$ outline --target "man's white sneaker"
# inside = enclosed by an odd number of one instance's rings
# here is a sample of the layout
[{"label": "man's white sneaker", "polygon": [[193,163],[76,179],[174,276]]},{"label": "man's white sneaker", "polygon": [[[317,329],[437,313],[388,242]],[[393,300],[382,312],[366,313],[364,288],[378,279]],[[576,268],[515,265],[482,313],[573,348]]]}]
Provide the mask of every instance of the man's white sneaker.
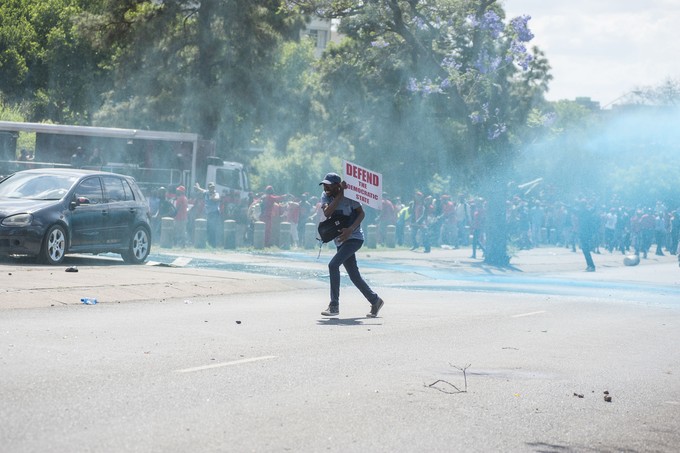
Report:
[{"label": "man's white sneaker", "polygon": [[329,305],[327,309],[321,312],[322,317],[323,316],[335,316],[339,315],[339,306],[335,305]]}]

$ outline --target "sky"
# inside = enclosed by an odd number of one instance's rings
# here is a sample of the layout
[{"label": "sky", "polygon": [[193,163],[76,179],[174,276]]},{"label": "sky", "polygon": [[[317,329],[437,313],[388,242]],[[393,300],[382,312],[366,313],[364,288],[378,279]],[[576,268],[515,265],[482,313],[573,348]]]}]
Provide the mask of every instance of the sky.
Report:
[{"label": "sky", "polygon": [[658,86],[668,79],[680,80],[680,0],[501,0],[508,18],[526,14],[531,16],[529,26],[536,37],[528,44],[537,46],[544,51],[552,68],[553,79],[546,97],[550,101],[580,97],[589,97],[605,108],[625,100],[625,96],[637,88]]}]

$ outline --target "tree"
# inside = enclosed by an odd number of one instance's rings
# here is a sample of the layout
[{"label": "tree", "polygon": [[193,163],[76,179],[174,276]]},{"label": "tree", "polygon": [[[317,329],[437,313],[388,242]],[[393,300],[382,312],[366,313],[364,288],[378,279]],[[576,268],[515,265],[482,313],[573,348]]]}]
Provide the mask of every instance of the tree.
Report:
[{"label": "tree", "polygon": [[29,120],[49,119],[56,122],[87,124],[93,111],[99,108],[100,102],[98,96],[103,74],[98,67],[101,54],[91,52],[89,44],[80,34],[76,20],[81,12],[81,4],[87,4],[87,0],[11,0],[0,3],[0,69],[2,73],[0,80],[0,92],[4,93],[8,102],[27,105]]},{"label": "tree", "polygon": [[252,161],[252,186],[261,189],[268,185],[273,185],[277,192],[299,194],[308,191],[310,187],[316,187],[320,176],[331,169],[340,168],[341,160],[331,158],[327,151],[325,132],[329,114],[315,97],[319,90],[319,73],[315,70],[316,63],[314,52],[315,43],[310,40],[304,40],[300,42],[287,42],[279,48],[278,58],[273,67],[273,77],[279,81],[279,89],[274,93],[267,123],[271,125],[267,133],[269,140],[260,144],[262,152]]},{"label": "tree", "polygon": [[570,201],[590,190],[594,182],[600,180],[599,167],[596,163],[592,148],[588,145],[590,137],[602,128],[602,118],[599,114],[586,108],[575,101],[562,100],[545,105],[544,110],[534,109],[530,112],[526,130],[523,135],[523,145],[519,150],[516,160],[516,176],[521,182],[542,178],[542,188],[557,188],[553,195],[559,199],[551,199],[548,193],[543,193],[544,201]]},{"label": "tree", "polygon": [[335,131],[356,147],[356,152],[368,166],[387,157],[397,168],[390,168],[390,175],[402,183],[407,172],[416,176],[414,184],[422,183],[438,171],[453,175],[458,182],[466,175],[473,175],[458,184],[476,187],[488,196],[490,221],[489,239],[485,262],[502,266],[508,263],[505,227],[505,190],[512,167],[514,153],[532,107],[541,100],[550,78],[548,63],[538,50],[528,51],[525,44],[533,37],[527,26],[529,16],[514,18],[505,24],[502,8],[494,0],[456,1],[408,1],[388,0],[364,2],[330,1],[290,2],[291,7],[333,18],[341,18],[341,30],[350,40],[329,52],[323,63],[323,80],[327,88],[324,102],[334,114]]},{"label": "tree", "polygon": [[657,86],[644,87],[633,91],[633,92],[637,97],[642,99],[646,104],[660,106],[676,106],[680,105],[680,80],[676,79],[668,78]]},{"label": "tree", "polygon": [[280,11],[280,2],[272,0],[230,0],[219,2],[197,2],[188,0],[150,1],[118,1],[108,0],[98,14],[92,14],[89,19],[89,33],[99,50],[112,45],[116,50],[109,62],[114,78],[113,88],[106,94],[105,106],[96,119],[100,123],[164,129],[170,128],[197,132],[205,138],[217,140],[220,155],[231,155],[250,146],[265,135],[279,81],[273,77],[279,46],[286,39],[296,38],[303,23],[301,18]]},{"label": "tree", "polygon": [[[21,149],[26,149],[30,151],[34,151],[35,134],[19,134],[17,138],[16,134],[5,132],[0,132],[0,159],[8,159],[13,160],[18,158],[18,154]],[[5,102],[0,92],[0,121],[9,121],[20,122],[25,120],[25,114],[20,106],[12,105]],[[11,150],[16,151],[13,156]]]}]

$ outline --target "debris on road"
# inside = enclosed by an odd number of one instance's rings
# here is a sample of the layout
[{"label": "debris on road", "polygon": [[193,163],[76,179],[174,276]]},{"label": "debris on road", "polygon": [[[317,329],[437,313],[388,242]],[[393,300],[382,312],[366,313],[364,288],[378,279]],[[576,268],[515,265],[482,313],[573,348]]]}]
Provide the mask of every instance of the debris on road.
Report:
[{"label": "debris on road", "polygon": [[[452,394],[467,393],[467,380],[466,371],[471,365],[469,364],[463,367],[459,367],[452,364],[449,364],[453,367],[459,370],[463,373],[464,383],[464,388],[462,389],[447,381],[439,379],[429,385],[425,385],[426,387],[433,388],[443,393]],[[444,384],[443,388],[441,384]]]}]

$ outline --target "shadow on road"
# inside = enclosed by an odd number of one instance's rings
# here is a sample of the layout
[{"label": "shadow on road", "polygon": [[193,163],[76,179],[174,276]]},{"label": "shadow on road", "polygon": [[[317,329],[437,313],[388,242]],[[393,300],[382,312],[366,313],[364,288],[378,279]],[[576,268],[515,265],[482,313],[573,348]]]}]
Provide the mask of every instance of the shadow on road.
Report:
[{"label": "shadow on road", "polygon": [[317,325],[332,326],[354,326],[373,325],[377,324],[365,324],[366,318],[360,317],[362,318],[325,318],[317,320]]},{"label": "shadow on road", "polygon": [[65,256],[63,261],[58,265],[49,265],[36,262],[35,257],[21,256],[4,256],[0,257],[0,264],[8,264],[20,266],[24,266],[53,268],[57,269],[64,266],[99,266],[128,265],[116,254],[88,255],[73,254]]}]

